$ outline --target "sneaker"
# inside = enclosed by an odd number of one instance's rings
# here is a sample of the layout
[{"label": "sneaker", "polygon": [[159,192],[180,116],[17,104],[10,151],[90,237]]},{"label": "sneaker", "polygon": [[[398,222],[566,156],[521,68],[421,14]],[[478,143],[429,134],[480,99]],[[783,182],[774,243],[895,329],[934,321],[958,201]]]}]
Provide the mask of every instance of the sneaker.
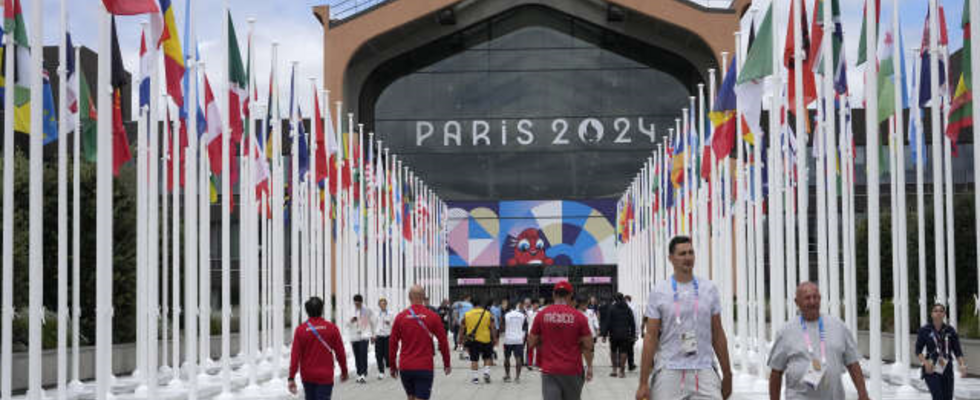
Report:
[{"label": "sneaker", "polygon": [[511,380],[510,376],[506,376],[503,378],[503,382],[510,382]]},{"label": "sneaker", "polygon": [[385,378],[385,374],[383,373],[379,373],[377,378],[380,382],[380,380],[384,380]]},{"label": "sneaker", "polygon": [[520,382],[520,377],[516,377],[513,382],[516,384],[519,384]]},{"label": "sneaker", "polygon": [[364,375],[359,375],[356,381],[358,382],[356,383],[362,383],[362,384],[366,383],[366,379]]},{"label": "sneaker", "polygon": [[632,372],[636,370],[637,366],[635,365],[631,365],[628,367],[628,371]]},{"label": "sneaker", "polygon": [[478,386],[479,382],[479,379],[474,377],[474,378],[471,379],[471,383],[473,384],[477,384]]},{"label": "sneaker", "polygon": [[618,376],[620,377],[618,378],[625,378],[625,371],[624,371],[621,369]]},{"label": "sneaker", "polygon": [[616,377],[618,376],[618,372],[614,369],[609,375],[611,377]]},{"label": "sneaker", "polygon": [[486,384],[487,382],[487,384],[491,383],[491,378],[489,373],[484,373],[483,378]]}]

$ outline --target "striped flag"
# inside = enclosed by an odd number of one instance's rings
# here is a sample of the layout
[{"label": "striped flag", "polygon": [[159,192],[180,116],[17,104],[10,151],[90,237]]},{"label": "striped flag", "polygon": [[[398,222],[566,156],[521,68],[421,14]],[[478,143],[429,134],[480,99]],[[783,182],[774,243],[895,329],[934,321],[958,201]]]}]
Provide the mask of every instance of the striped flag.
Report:
[{"label": "striped flag", "polygon": [[183,96],[181,84],[185,73],[184,57],[174,16],[173,8],[170,0],[159,0],[165,33],[160,38],[164,52],[164,61],[167,83],[167,92],[178,107],[183,109]]}]

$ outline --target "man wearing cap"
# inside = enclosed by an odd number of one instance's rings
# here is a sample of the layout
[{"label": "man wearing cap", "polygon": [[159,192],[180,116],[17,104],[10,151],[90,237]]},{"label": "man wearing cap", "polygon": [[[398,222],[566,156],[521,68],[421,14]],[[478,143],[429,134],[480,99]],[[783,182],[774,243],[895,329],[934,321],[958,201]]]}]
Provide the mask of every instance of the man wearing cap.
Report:
[{"label": "man wearing cap", "polygon": [[379,310],[375,317],[375,324],[376,328],[374,340],[375,348],[376,363],[379,371],[378,380],[383,380],[385,375],[385,365],[390,366],[388,355],[389,339],[393,323],[394,317],[387,309],[387,301],[383,296],[378,301]]},{"label": "man wearing cap", "polygon": [[[727,341],[720,317],[721,308],[718,290],[711,281],[694,277],[693,272],[695,258],[691,238],[684,236],[676,236],[669,243],[669,258],[675,273],[668,279],[657,284],[649,296],[645,313],[648,319],[642,354],[640,380],[635,399],[728,399],[732,390],[732,375],[727,347]],[[719,377],[714,367],[714,360],[717,355],[723,377]]]},{"label": "man wearing cap", "polygon": [[435,338],[441,354],[445,375],[451,374],[450,353],[446,332],[439,316],[423,305],[425,293],[421,286],[415,285],[409,289],[410,306],[397,315],[392,326],[388,354],[389,360],[393,363],[390,365],[391,377],[398,378],[401,374],[401,382],[409,400],[426,400],[430,398],[434,377],[434,362],[435,346],[432,339]]},{"label": "man wearing cap", "polygon": [[800,315],[798,319],[789,321],[776,336],[770,354],[768,364],[771,369],[769,381],[769,397],[773,400],[779,400],[785,376],[786,398],[791,400],[802,399],[842,399],[846,396],[840,376],[847,370],[851,378],[860,400],[869,399],[860,363],[861,357],[855,340],[842,321],[830,315],[822,315],[820,311],[821,300],[818,286],[812,282],[803,282],[798,286],[795,299]]},{"label": "man wearing cap", "polygon": [[[570,306],[573,288],[569,282],[561,281],[554,287],[554,304],[542,310],[535,316],[528,339],[528,347],[537,348],[542,376],[542,394],[544,400],[579,400],[584,382],[593,379],[593,339],[587,316]],[[587,365],[583,375],[582,359]]]}]

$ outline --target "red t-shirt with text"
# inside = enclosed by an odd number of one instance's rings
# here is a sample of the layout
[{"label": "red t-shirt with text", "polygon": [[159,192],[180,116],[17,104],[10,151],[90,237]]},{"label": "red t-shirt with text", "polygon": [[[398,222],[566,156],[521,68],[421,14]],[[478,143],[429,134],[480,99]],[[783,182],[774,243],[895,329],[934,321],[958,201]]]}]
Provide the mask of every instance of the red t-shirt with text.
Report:
[{"label": "red t-shirt with text", "polygon": [[592,337],[587,317],[577,310],[567,305],[556,305],[549,306],[537,314],[533,323],[531,333],[539,338],[539,360],[541,369],[543,373],[555,375],[580,375],[583,371],[583,361],[579,342],[581,337]]}]

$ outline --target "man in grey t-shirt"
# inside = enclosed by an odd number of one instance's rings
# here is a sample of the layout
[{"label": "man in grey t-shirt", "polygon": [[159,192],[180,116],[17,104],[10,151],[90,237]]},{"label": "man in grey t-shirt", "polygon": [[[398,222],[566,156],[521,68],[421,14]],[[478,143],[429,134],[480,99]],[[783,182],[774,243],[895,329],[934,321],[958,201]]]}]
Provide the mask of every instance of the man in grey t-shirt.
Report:
[{"label": "man in grey t-shirt", "polygon": [[784,376],[786,381],[786,399],[791,400],[843,399],[845,395],[840,376],[847,370],[858,393],[858,400],[869,400],[859,362],[860,357],[855,340],[841,320],[831,316],[820,314],[820,293],[817,285],[812,282],[803,282],[798,286],[795,300],[800,312],[800,317],[787,323],[775,338],[768,363],[771,370],[769,381],[770,400],[779,400]]},{"label": "man in grey t-shirt", "polygon": [[[639,387],[636,393],[636,399],[728,399],[732,390],[732,374],[729,361],[726,338],[720,318],[721,308],[718,290],[711,281],[693,276],[694,252],[690,238],[678,235],[669,242],[669,257],[675,272],[668,280],[658,283],[650,294],[645,311],[647,322],[642,355]],[[716,355],[724,377],[720,377],[713,367]],[[653,371],[652,382],[648,381]]]}]

